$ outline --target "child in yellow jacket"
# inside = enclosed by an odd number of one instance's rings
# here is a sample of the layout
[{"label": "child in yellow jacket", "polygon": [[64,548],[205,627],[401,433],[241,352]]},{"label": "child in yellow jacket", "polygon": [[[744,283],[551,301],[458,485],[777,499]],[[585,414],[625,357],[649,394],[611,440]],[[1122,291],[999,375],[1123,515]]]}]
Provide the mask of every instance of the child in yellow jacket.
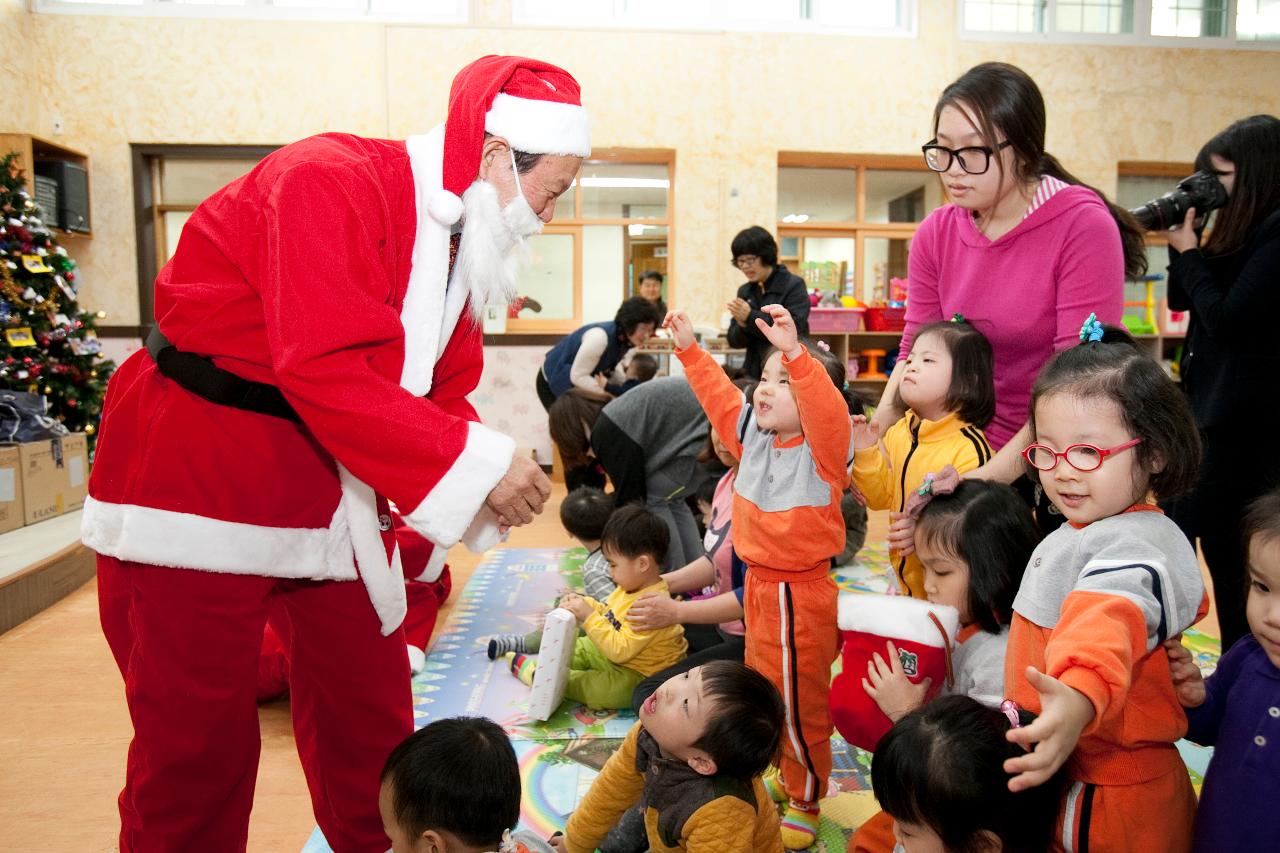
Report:
[{"label": "child in yellow jacket", "polygon": [[900,404],[909,410],[905,416],[888,429],[880,442],[874,423],[855,415],[853,431],[854,463],[851,482],[865,496],[868,508],[893,511],[890,539],[891,555],[903,593],[924,599],[923,568],[910,545],[911,520],[905,516],[906,495],[924,482],[926,476],[950,464],[962,473],[978,468],[993,456],[981,428],[989,422],[995,411],[992,346],[984,335],[957,314],[953,320],[924,326],[915,337],[898,392]]},{"label": "child in yellow jacket", "polygon": [[648,844],[653,853],[680,851],[687,853],[782,853],[778,814],[759,777],[778,749],[784,714],[781,696],[765,676],[735,661],[714,661],[670,678],[642,704],[638,720],[619,750],[609,759],[566,826],[565,832],[550,841],[561,853],[592,853],[623,814],[637,803],[644,804]]},{"label": "child in yellow jacket", "polygon": [[[649,631],[638,630],[628,619],[628,611],[640,597],[652,593],[670,594],[660,574],[670,537],[666,523],[640,505],[630,505],[613,512],[602,534],[601,547],[617,587],[604,602],[574,593],[564,594],[558,605],[574,614],[585,634],[576,640],[564,696],[595,709],[630,708],[632,691],[644,679],[684,659],[688,647],[680,624]],[[516,654],[511,660],[511,672],[530,685],[537,665],[525,654]]]}]

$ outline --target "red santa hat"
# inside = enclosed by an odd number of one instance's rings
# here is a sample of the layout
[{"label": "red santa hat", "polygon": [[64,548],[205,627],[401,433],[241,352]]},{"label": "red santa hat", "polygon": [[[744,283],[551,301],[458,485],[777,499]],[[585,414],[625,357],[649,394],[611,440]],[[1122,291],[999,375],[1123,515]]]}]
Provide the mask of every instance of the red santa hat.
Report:
[{"label": "red santa hat", "polygon": [[586,156],[590,153],[590,129],[588,116],[582,106],[579,84],[570,74],[557,66],[524,57],[489,55],[470,64],[459,72],[452,83],[443,147],[443,190],[434,194],[430,201],[430,215],[443,225],[451,225],[463,215],[460,197],[477,177],[485,132],[502,137],[517,151],[539,154]]}]

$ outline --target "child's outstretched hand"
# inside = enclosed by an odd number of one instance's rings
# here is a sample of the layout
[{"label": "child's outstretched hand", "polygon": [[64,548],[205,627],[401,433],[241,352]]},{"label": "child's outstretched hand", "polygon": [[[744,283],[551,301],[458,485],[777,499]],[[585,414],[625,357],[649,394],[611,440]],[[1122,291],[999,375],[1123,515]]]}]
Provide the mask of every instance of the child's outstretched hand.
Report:
[{"label": "child's outstretched hand", "polygon": [[870,420],[864,415],[852,415],[850,419],[852,432],[852,442],[855,450],[862,450],[877,446],[879,440],[880,427],[878,423]]},{"label": "child's outstretched hand", "polygon": [[683,349],[693,346],[696,342],[692,324],[685,312],[678,310],[670,310],[663,323],[663,327],[671,331],[677,347]]},{"label": "child's outstretched hand", "polygon": [[1015,793],[1044,783],[1068,760],[1077,743],[1083,728],[1093,720],[1095,713],[1092,704],[1084,694],[1029,666],[1026,671],[1029,683],[1041,695],[1041,715],[1029,725],[1011,729],[1006,736],[1008,740],[1029,749],[1034,745],[1034,750],[1026,755],[1006,760],[1002,769],[1013,775],[1008,784],[1009,790]]},{"label": "child's outstretched hand", "polygon": [[1206,698],[1206,690],[1203,677],[1190,652],[1181,644],[1181,635],[1179,634],[1163,643],[1169,658],[1172,682],[1179,702],[1184,708],[1195,708],[1203,704]]},{"label": "child's outstretched hand", "polygon": [[757,326],[774,347],[785,354],[789,360],[798,357],[802,350],[798,341],[798,334],[794,320],[791,315],[783,306],[774,304],[762,306],[761,311],[773,318],[773,325],[769,325],[762,317],[755,320]]},{"label": "child's outstretched hand", "polygon": [[904,716],[924,704],[931,684],[931,678],[926,677],[918,684],[912,683],[906,675],[897,649],[891,641],[886,641],[888,663],[876,652],[867,665],[867,678],[862,679],[863,688],[885,714],[895,723]]}]

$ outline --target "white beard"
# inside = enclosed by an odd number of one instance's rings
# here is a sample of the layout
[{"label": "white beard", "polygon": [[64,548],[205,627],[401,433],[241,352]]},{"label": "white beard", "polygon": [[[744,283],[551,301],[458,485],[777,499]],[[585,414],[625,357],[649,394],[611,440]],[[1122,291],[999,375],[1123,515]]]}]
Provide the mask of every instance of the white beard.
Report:
[{"label": "white beard", "polygon": [[543,225],[520,192],[504,208],[500,205],[496,189],[491,183],[478,179],[463,193],[464,216],[460,242],[452,280],[467,287],[470,297],[471,314],[478,323],[482,319],[486,305],[510,303],[517,295],[517,279],[520,268],[528,257],[528,237],[541,232]]}]

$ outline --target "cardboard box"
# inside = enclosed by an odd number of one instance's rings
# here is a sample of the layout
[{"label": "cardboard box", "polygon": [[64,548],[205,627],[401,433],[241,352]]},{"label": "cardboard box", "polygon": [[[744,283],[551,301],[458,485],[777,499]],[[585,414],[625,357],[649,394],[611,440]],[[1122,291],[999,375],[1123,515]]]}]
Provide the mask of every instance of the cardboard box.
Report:
[{"label": "cardboard box", "polygon": [[19,444],[25,524],[31,524],[48,519],[82,507],[87,496],[88,465],[86,436],[81,432],[60,438]]},{"label": "cardboard box", "polygon": [[19,445],[0,446],[0,534],[24,526],[24,506]]}]

